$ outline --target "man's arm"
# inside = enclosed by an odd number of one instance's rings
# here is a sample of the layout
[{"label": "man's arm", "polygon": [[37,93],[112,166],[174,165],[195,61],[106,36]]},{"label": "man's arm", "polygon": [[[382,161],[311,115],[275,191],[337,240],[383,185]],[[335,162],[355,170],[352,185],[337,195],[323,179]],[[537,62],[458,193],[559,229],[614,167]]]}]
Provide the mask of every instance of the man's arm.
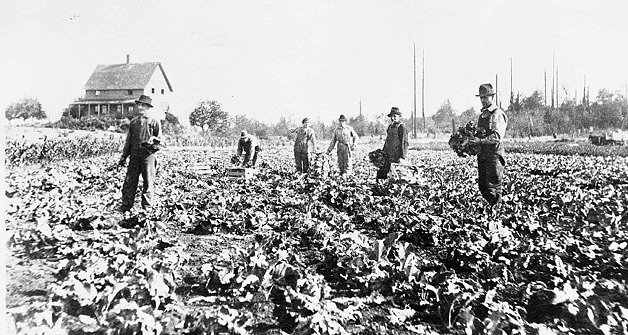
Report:
[{"label": "man's arm", "polygon": [[130,154],[131,148],[131,140],[132,136],[131,135],[133,128],[133,122],[129,123],[129,129],[128,129],[124,147],[123,149],[122,158],[126,159]]},{"label": "man's arm", "polygon": [[401,159],[406,159],[409,145],[408,137],[408,133],[406,128],[405,125],[401,124],[400,126],[400,130],[399,134],[401,146]]},{"label": "man's arm", "polygon": [[328,154],[331,153],[331,152],[336,144],[337,141],[336,136],[336,131],[334,130],[330,144],[330,145],[327,151]]},{"label": "man's arm", "polygon": [[317,150],[316,140],[316,136],[314,131],[312,129],[311,134],[311,140],[314,152],[315,151]]},{"label": "man's arm", "polygon": [[243,142],[241,138],[238,142],[237,155],[237,156],[241,156],[243,148]]}]

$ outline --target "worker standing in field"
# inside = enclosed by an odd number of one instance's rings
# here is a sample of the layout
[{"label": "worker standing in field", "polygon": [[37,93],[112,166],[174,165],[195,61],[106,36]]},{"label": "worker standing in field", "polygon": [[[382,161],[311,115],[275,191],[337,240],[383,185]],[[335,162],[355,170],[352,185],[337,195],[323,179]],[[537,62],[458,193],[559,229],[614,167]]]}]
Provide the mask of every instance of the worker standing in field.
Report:
[{"label": "worker standing in field", "polygon": [[481,113],[478,120],[477,127],[482,136],[476,137],[470,140],[471,145],[479,146],[478,161],[478,186],[483,198],[487,200],[491,208],[501,203],[503,178],[505,165],[505,152],[503,142],[508,121],[506,114],[493,101],[495,93],[491,84],[480,84],[478,98],[479,96],[482,106]]},{"label": "worker standing in field", "polygon": [[126,165],[126,160],[129,156],[128,168],[122,189],[122,200],[121,211],[126,212],[130,211],[133,207],[140,174],[142,175],[143,182],[141,204],[144,209],[152,206],[154,201],[153,196],[155,183],[156,167],[156,159],[155,154],[161,146],[161,125],[160,121],[147,115],[148,110],[153,107],[151,97],[142,94],[135,102],[140,114],[130,121],[129,127],[122,155],[119,160],[119,164],[122,166]]},{"label": "worker standing in field", "polygon": [[258,153],[262,151],[260,145],[260,143],[257,137],[253,135],[248,133],[246,130],[242,130],[240,138],[238,142],[237,155],[239,157],[241,157],[244,151],[244,159],[241,165],[244,167],[250,167],[254,168],[258,159]]},{"label": "worker standing in field", "polygon": [[328,147],[327,153],[329,156],[337,142],[338,167],[339,165],[340,174],[351,174],[353,169],[352,155],[355,148],[355,144],[358,138],[358,135],[352,127],[346,124],[347,120],[344,115],[340,115],[339,120],[338,118],[339,126],[334,131],[329,148]]},{"label": "worker standing in field", "polygon": [[297,172],[304,173],[308,172],[310,164],[310,153],[316,151],[316,138],[314,130],[310,126],[309,118],[305,117],[302,121],[302,127],[296,128],[291,132],[296,132],[296,137],[294,147],[294,154]]},{"label": "worker standing in field", "polygon": [[407,156],[408,148],[409,144],[408,139],[408,133],[406,127],[401,121],[401,113],[397,107],[392,107],[388,117],[390,118],[391,122],[387,130],[387,137],[386,137],[383,149],[387,157],[386,164],[377,171],[376,179],[386,179],[392,163],[404,163]]}]

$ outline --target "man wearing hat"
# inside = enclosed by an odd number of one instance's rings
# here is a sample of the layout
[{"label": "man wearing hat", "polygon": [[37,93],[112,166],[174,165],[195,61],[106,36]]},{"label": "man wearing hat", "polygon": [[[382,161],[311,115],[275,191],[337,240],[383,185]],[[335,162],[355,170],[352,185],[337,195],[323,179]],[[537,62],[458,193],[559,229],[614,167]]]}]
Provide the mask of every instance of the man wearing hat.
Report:
[{"label": "man wearing hat", "polygon": [[358,136],[354,129],[350,126],[346,125],[347,120],[344,115],[340,115],[339,120],[339,126],[334,131],[330,145],[326,153],[329,155],[337,143],[338,166],[341,174],[352,173],[353,168],[352,159],[352,152],[355,148],[355,144]]},{"label": "man wearing hat", "polygon": [[390,112],[388,115],[392,122],[387,129],[387,136],[384,145],[383,150],[386,154],[387,158],[386,164],[377,171],[376,179],[386,179],[392,163],[403,163],[407,157],[408,147],[408,133],[406,127],[401,121],[401,113],[397,107],[392,107]]},{"label": "man wearing hat", "polygon": [[482,105],[481,114],[479,117],[477,125],[479,133],[484,133],[483,136],[474,138],[469,141],[471,145],[479,146],[478,161],[478,184],[481,195],[488,201],[491,208],[500,203],[502,196],[502,188],[505,160],[505,152],[502,141],[507,127],[508,119],[504,111],[497,106],[493,100],[495,94],[492,85],[490,83],[480,85],[478,97],[479,97]]},{"label": "man wearing hat", "polygon": [[255,167],[258,158],[258,154],[261,150],[260,144],[258,139],[255,135],[249,134],[246,130],[242,130],[240,138],[238,142],[237,155],[240,158],[244,150],[245,157],[241,165],[244,167]]},{"label": "man wearing hat", "polygon": [[128,168],[122,189],[122,204],[120,208],[123,212],[129,211],[133,207],[140,174],[142,175],[143,182],[141,204],[144,209],[153,205],[153,200],[154,185],[156,170],[156,160],[155,153],[159,150],[161,143],[161,122],[147,115],[148,109],[153,107],[151,97],[142,94],[139,99],[135,100],[139,114],[130,121],[129,127],[122,155],[119,160],[119,164],[123,166],[126,165],[126,160],[129,156]]},{"label": "man wearing hat", "polygon": [[303,173],[307,173],[309,169],[309,153],[315,151],[316,151],[316,138],[314,130],[309,126],[310,124],[309,118],[305,117],[302,121],[302,127],[296,128],[291,132],[296,132],[296,137],[294,147],[294,154],[297,172]]}]

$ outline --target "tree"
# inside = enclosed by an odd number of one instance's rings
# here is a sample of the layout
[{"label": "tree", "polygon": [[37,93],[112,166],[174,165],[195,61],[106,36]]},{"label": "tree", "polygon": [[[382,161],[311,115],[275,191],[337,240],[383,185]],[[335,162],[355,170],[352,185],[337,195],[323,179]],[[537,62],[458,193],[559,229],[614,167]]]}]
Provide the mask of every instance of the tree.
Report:
[{"label": "tree", "polygon": [[529,97],[525,97],[522,101],[523,109],[527,110],[542,109],[545,107],[544,104],[543,99],[544,101],[543,93],[537,90]]},{"label": "tree", "polygon": [[452,119],[454,119],[455,115],[454,111],[449,100],[446,100],[441,106],[436,113],[436,114],[431,117],[434,122],[437,129],[443,132],[451,132],[452,127],[451,124]]},{"label": "tree", "polygon": [[163,132],[167,134],[177,134],[182,132],[183,128],[178,119],[176,116],[168,111],[166,111],[165,114],[165,120],[161,120]]},{"label": "tree", "polygon": [[251,133],[254,133],[258,138],[263,139],[268,138],[268,132],[269,128],[266,124],[262,123],[255,119],[251,119],[244,115],[236,115],[233,120],[233,129],[231,135],[239,136],[241,131],[242,130],[246,130]]},{"label": "tree", "polygon": [[210,101],[209,100],[200,102],[198,107],[193,110],[189,117],[190,125],[200,127],[205,131],[214,131],[221,134],[226,134],[229,128],[228,113],[221,110],[220,104],[216,101]]},{"label": "tree", "polygon": [[40,103],[37,99],[31,98],[25,98],[16,103],[11,104],[5,111],[5,115],[8,120],[11,120],[20,118],[24,120],[31,118],[40,119],[45,119],[47,116]]},{"label": "tree", "polygon": [[360,115],[354,118],[349,118],[349,124],[353,127],[357,134],[361,137],[365,136],[366,133],[368,129],[368,123],[363,115]]},{"label": "tree", "polygon": [[458,118],[459,127],[460,126],[462,126],[466,124],[470,121],[477,122],[479,115],[475,110],[473,107],[472,107],[461,113],[461,114]]}]

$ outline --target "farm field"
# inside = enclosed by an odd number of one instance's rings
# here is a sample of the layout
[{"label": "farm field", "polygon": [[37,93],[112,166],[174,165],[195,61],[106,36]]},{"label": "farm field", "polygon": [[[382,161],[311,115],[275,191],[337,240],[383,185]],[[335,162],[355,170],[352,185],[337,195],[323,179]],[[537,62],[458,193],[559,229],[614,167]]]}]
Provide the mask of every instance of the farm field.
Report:
[{"label": "farm field", "polygon": [[[8,243],[7,272],[7,319],[10,333],[27,334],[440,334],[615,334],[628,333],[628,158],[617,155],[597,156],[508,153],[504,204],[498,213],[487,213],[476,186],[476,159],[458,157],[450,150],[411,150],[410,162],[422,168],[425,183],[418,185],[393,184],[386,187],[374,183],[375,169],[366,158],[371,148],[358,148],[354,176],[313,179],[295,174],[291,148],[264,148],[257,178],[233,181],[223,177],[231,152],[167,150],[159,154],[157,179],[158,205],[148,213],[136,209],[127,217],[117,211],[125,170],[115,166],[117,155],[49,163],[38,168],[8,168],[5,175]],[[210,175],[197,175],[187,168],[195,162],[204,162],[215,167]]]}]

